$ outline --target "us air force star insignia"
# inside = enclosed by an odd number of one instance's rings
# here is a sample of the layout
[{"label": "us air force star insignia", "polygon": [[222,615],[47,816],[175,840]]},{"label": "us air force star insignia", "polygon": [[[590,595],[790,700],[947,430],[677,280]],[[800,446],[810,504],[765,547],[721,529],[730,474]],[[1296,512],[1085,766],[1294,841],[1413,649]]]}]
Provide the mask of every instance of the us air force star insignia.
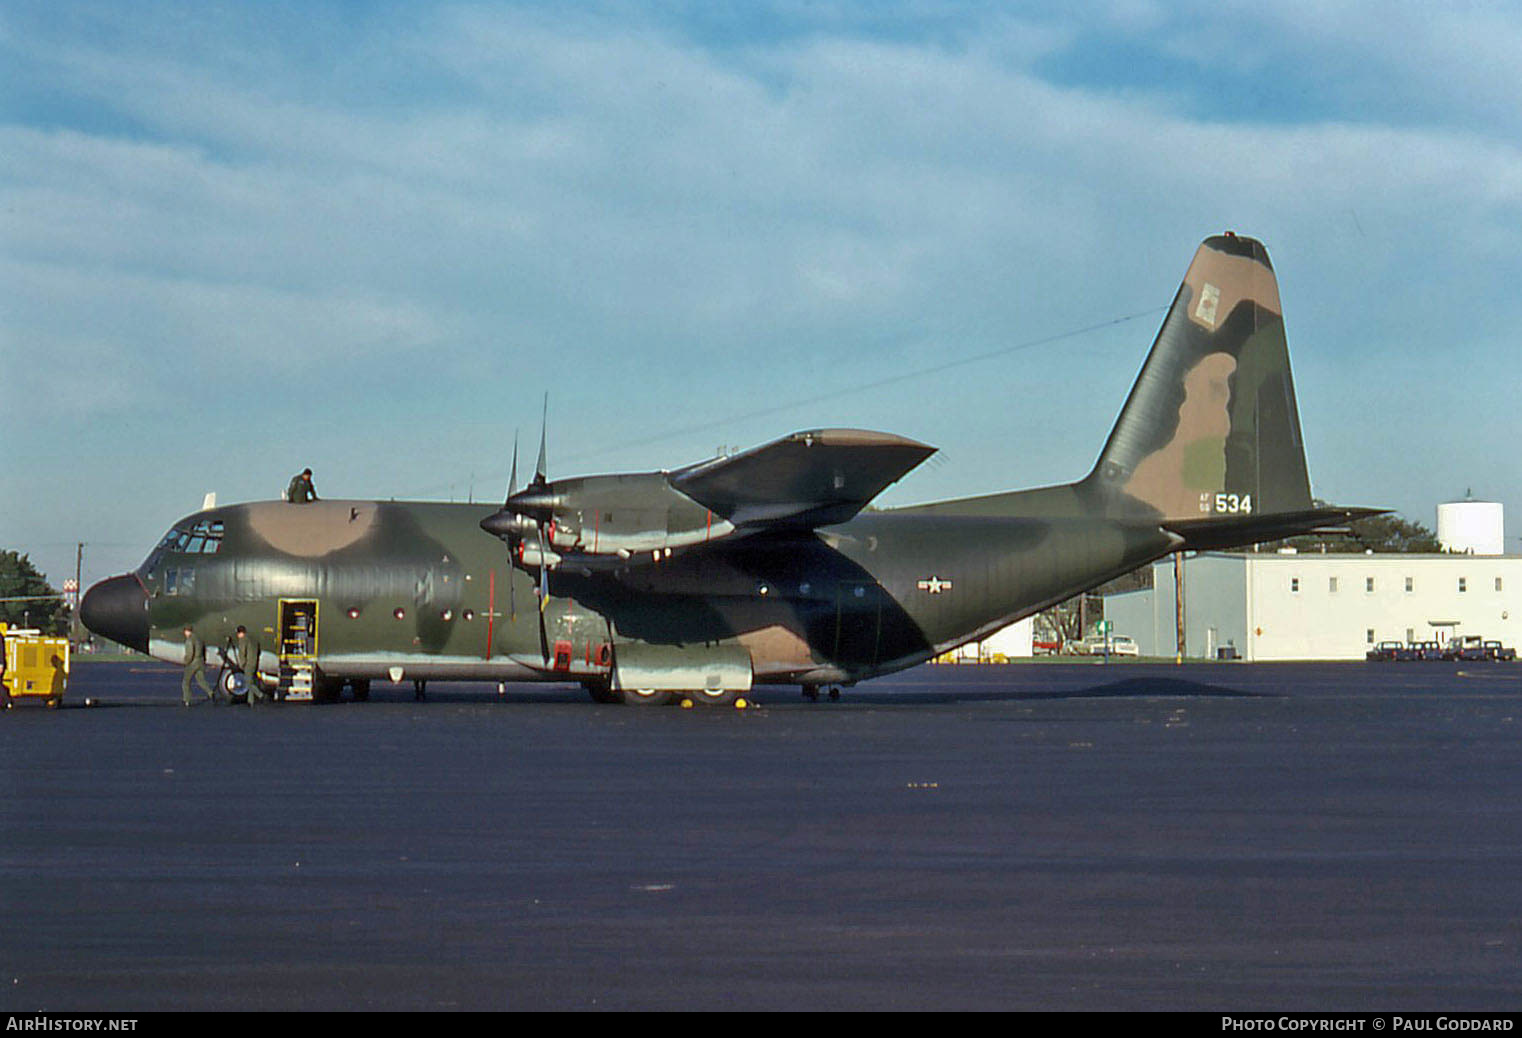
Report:
[{"label": "us air force star insignia", "polygon": [[946,590],[950,590],[953,583],[949,580],[942,580],[932,575],[929,579],[920,580],[917,584],[917,587],[932,594],[939,594]]}]

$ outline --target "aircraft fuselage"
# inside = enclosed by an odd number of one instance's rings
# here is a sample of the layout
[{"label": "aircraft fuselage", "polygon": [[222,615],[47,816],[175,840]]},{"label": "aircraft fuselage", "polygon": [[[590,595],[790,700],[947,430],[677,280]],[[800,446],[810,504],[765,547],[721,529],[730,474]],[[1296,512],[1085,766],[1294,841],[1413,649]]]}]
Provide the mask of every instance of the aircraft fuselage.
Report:
[{"label": "aircraft fuselage", "polygon": [[612,569],[584,573],[567,564],[551,572],[541,635],[536,574],[512,565],[501,541],[479,528],[495,506],[433,503],[322,501],[303,504],[264,502],[221,507],[186,517],[128,580],[140,585],[147,623],[136,646],[170,662],[183,659],[183,627],[190,624],[214,647],[241,624],[260,634],[269,653],[278,651],[284,603],[311,603],[317,664],[328,677],[601,681],[623,644],[743,646],[757,682],[845,683],[911,666],[1168,552],[1176,540],[1154,525],[1089,518],[975,517],[872,511],[835,526],[741,537],[697,550],[651,551]]}]

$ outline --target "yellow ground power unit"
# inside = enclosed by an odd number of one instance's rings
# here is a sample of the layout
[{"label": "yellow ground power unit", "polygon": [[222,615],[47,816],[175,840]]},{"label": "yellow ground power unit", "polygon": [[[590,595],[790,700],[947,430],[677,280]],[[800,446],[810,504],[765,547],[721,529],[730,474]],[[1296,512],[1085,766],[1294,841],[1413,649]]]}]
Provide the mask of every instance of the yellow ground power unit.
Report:
[{"label": "yellow ground power unit", "polygon": [[36,698],[50,708],[61,706],[67,682],[70,664],[69,641],[64,637],[45,636],[35,629],[8,629],[0,623],[0,633],[3,637],[6,666],[4,676],[0,681],[0,706],[8,708],[21,698]]}]

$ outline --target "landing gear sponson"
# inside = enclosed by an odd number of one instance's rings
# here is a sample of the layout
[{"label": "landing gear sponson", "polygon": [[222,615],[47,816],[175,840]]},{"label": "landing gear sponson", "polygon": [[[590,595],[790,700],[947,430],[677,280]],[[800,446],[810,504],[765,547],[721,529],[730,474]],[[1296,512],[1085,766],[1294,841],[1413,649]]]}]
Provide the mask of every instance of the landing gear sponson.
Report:
[{"label": "landing gear sponson", "polygon": [[593,701],[602,704],[619,704],[631,706],[659,706],[678,705],[729,706],[744,707],[749,705],[743,691],[734,689],[712,689],[681,691],[657,689],[614,689],[603,683],[584,683],[584,687]]}]

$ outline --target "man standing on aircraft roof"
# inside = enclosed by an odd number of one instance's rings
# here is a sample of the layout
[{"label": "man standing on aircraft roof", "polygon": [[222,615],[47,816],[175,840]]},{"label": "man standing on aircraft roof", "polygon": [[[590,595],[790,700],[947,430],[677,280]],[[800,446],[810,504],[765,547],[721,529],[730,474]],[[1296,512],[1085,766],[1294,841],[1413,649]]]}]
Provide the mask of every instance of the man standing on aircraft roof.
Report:
[{"label": "man standing on aircraft roof", "polygon": [[258,666],[262,648],[257,638],[242,625],[238,625],[235,636],[236,660],[245,677],[247,690],[247,700],[250,707],[267,699],[258,679]]},{"label": "man standing on aircraft roof", "polygon": [[214,701],[214,694],[205,674],[205,644],[194,632],[192,627],[186,626],[183,630],[185,637],[185,668],[182,680],[182,700],[184,707],[192,706],[191,685],[193,679],[204,691],[207,701]]},{"label": "man standing on aircraft roof", "polygon": [[318,500],[312,481],[312,472],[311,468],[305,468],[302,472],[292,478],[286,492],[286,500],[290,503],[305,503]]}]

